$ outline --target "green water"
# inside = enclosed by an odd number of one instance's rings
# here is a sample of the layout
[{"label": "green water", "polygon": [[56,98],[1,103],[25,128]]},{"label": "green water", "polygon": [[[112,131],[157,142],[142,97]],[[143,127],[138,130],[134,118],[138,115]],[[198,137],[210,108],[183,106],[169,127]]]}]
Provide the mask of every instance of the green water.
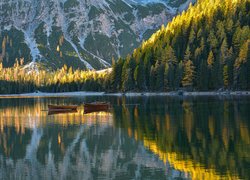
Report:
[{"label": "green water", "polygon": [[[70,98],[6,99],[0,99],[0,179],[171,179],[175,178],[186,179],[250,179],[250,97],[235,98],[203,97],[196,98],[160,97],[135,97],[131,98],[119,97],[74,97]],[[82,102],[97,101],[109,101],[113,107],[107,112],[84,114]],[[47,104],[76,104],[80,105],[77,113],[48,115]]]}]

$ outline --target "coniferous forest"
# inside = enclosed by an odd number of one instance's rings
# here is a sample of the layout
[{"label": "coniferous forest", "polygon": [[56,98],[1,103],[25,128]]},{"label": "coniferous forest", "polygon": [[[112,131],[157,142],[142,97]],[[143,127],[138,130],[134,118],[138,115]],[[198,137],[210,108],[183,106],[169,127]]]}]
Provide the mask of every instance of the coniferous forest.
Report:
[{"label": "coniferous forest", "polygon": [[71,67],[68,68],[66,65],[60,69],[53,71],[44,70],[44,68],[34,70],[30,70],[23,67],[21,62],[17,60],[13,68],[3,68],[3,66],[0,62],[0,93],[4,94],[8,93],[15,94],[33,92],[37,91],[50,92],[60,92],[83,91],[104,91],[105,89],[106,81],[109,74],[105,71],[103,72],[89,71],[85,71],[77,69],[75,70]]},{"label": "coniferous forest", "polygon": [[226,89],[243,90],[250,89],[250,31],[249,27],[250,21],[250,2],[246,0],[203,0],[198,2],[193,7],[191,4],[187,11],[174,18],[166,27],[162,26],[160,30],[153,35],[150,39],[142,43],[140,47],[134,50],[133,54],[127,56],[126,59],[120,59],[115,63],[113,63],[113,70],[110,78],[111,86],[113,91],[130,91],[134,90],[165,91],[176,90],[180,89],[206,91],[211,90]]},{"label": "coniferous forest", "polygon": [[250,2],[247,0],[201,0],[194,4],[189,6],[188,10],[177,16],[166,26],[162,25],[161,29],[159,30],[132,53],[125,58],[113,59],[112,69],[111,73],[96,73],[93,71],[84,71],[68,67],[64,67],[55,71],[51,70],[38,70],[28,71],[23,68],[23,58],[17,59],[13,68],[7,68],[0,66],[0,93],[14,93],[33,92],[37,90],[52,92],[79,91],[106,91],[110,92],[145,91],[172,91],[182,89],[186,90],[205,91],[211,91],[220,89],[231,90],[250,90],[250,31],[249,27],[250,21]]}]

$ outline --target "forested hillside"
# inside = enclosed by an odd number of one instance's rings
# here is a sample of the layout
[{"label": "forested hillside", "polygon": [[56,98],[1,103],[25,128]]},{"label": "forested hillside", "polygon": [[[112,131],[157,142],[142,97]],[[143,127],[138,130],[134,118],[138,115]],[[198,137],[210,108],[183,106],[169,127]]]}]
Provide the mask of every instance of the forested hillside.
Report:
[{"label": "forested hillside", "polygon": [[110,78],[111,90],[116,91],[131,91],[135,90],[164,91],[183,89],[194,90],[217,90],[221,88],[228,89],[238,89],[243,90],[250,89],[250,31],[249,27],[250,21],[250,2],[247,0],[199,0],[196,5],[191,5],[187,11],[175,17],[166,27],[162,26],[160,30],[153,35],[150,39],[143,43],[139,48],[135,49],[132,55],[128,55],[126,59],[119,59],[116,63],[113,60],[113,70]]},{"label": "forested hillside", "polygon": [[217,90],[221,89],[226,90],[250,90],[250,31],[249,27],[250,21],[250,2],[246,0],[201,0],[194,5],[190,5],[187,11],[175,17],[166,27],[162,26],[153,36],[146,41],[130,55],[123,59],[112,60],[112,72],[108,71],[100,74],[93,71],[83,71],[65,66],[60,69],[53,71],[43,68],[41,70],[24,66],[24,58],[16,59],[14,67],[10,68],[3,67],[4,65],[0,62],[0,93],[12,93],[33,92],[37,90],[52,92],[77,91],[111,91],[115,92],[120,91],[170,91],[182,89],[186,90],[207,91]]}]

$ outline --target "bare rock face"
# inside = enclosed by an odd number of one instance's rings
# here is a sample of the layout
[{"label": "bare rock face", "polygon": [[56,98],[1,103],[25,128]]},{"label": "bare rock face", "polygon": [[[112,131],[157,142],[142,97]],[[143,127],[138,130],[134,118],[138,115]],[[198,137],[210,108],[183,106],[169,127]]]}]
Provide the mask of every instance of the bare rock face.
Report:
[{"label": "bare rock face", "polygon": [[61,67],[65,64],[74,68],[101,69],[110,66],[111,58],[124,57],[140,44],[144,38],[145,40],[162,25],[167,23],[174,15],[188,6],[190,0],[179,0],[175,1],[163,0],[101,0],[36,0],[0,0],[0,21],[1,27],[0,42],[2,45],[0,49],[1,54],[0,59],[6,67],[12,66],[16,60],[24,59],[25,64],[32,62],[41,62],[53,68]]}]

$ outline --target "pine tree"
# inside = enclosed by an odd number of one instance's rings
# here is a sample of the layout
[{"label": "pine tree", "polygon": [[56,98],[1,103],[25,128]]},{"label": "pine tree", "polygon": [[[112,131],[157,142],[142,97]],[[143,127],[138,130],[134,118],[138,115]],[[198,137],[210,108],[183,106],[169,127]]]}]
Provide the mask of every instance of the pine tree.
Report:
[{"label": "pine tree", "polygon": [[214,36],[214,32],[215,31],[211,30],[208,37],[207,41],[210,46],[211,49],[213,50],[217,49],[218,43],[218,41],[215,35]]},{"label": "pine tree", "polygon": [[229,83],[228,80],[228,67],[226,64],[223,68],[223,77],[224,87],[227,88],[228,88]]},{"label": "pine tree", "polygon": [[175,89],[179,89],[181,86],[181,84],[183,76],[183,63],[184,62],[180,61],[177,68],[176,74],[175,85],[174,84]]},{"label": "pine tree", "polygon": [[170,86],[169,85],[169,67],[168,63],[165,64],[164,75],[164,90],[167,91],[168,91]]},{"label": "pine tree", "polygon": [[177,64],[177,59],[175,55],[175,53],[172,47],[170,46],[168,46],[166,52],[167,50],[166,54],[167,62],[168,63],[174,66]]},{"label": "pine tree", "polygon": [[190,88],[192,88],[194,82],[195,74],[195,68],[192,61],[191,60],[187,60],[189,61],[185,62],[184,67],[184,76],[182,80],[182,83],[183,87]]},{"label": "pine tree", "polygon": [[174,90],[175,86],[174,87],[175,83],[175,67],[171,64],[169,64],[168,75],[167,74],[168,83],[168,87],[170,90]]},{"label": "pine tree", "polygon": [[163,64],[158,61],[155,66],[156,78],[156,85],[155,85],[157,90],[160,91],[162,91],[164,88],[164,64]]},{"label": "pine tree", "polygon": [[195,42],[195,35],[196,37],[194,29],[195,28],[191,28],[189,35],[188,44],[191,45]]},{"label": "pine tree", "polygon": [[156,80],[156,74],[154,66],[152,64],[150,72],[150,90],[153,91],[155,90]]},{"label": "pine tree", "polygon": [[139,63],[136,67],[134,74],[134,78],[136,83],[135,83],[138,90],[145,90],[146,88],[145,74],[145,70],[144,65],[141,61],[141,63]]},{"label": "pine tree", "polygon": [[208,68],[212,69],[214,64],[214,56],[212,51],[210,51],[209,55],[207,60]]},{"label": "pine tree", "polygon": [[249,60],[250,59],[249,48],[250,41],[246,41],[248,42],[244,43],[240,50],[239,56],[238,57],[235,62],[234,67],[234,71],[235,79],[234,77],[235,83],[235,84],[237,88],[246,89],[248,85],[247,79],[249,79],[249,77],[245,77],[247,73],[248,68],[247,63]]},{"label": "pine tree", "polygon": [[128,65],[126,61],[125,61],[122,68],[122,85],[121,89],[124,93],[127,89],[127,85],[128,87],[127,82],[129,74],[127,73],[129,73],[128,70]]},{"label": "pine tree", "polygon": [[189,46],[188,46],[185,52],[184,61],[190,60],[191,58],[191,54]]},{"label": "pine tree", "polygon": [[234,61],[233,48],[231,47],[228,51],[227,58],[228,74],[229,87],[232,88],[234,83],[233,84],[234,80]]},{"label": "pine tree", "polygon": [[130,57],[129,55],[126,59],[127,63],[128,61],[128,66],[130,70],[131,85],[130,83],[131,87],[129,88],[134,89],[135,80],[134,79],[134,72],[136,67],[136,63],[135,59]]},{"label": "pine tree", "polygon": [[208,71],[208,76],[209,82],[208,87],[209,89],[213,89],[215,88],[215,84],[216,78],[215,80],[216,76],[214,74],[215,70],[214,63],[214,56],[212,51],[210,51],[207,61]]},{"label": "pine tree", "polygon": [[216,30],[217,39],[219,40],[219,44],[222,43],[223,39],[227,38],[226,37],[225,28],[224,27],[224,23],[222,21],[218,20],[216,24],[217,32]]},{"label": "pine tree", "polygon": [[150,80],[149,80],[150,78],[151,64],[152,66],[151,61],[150,51],[146,51],[143,59],[144,63],[145,71],[145,78],[146,88],[149,88],[150,86]]},{"label": "pine tree", "polygon": [[225,37],[224,39],[220,49],[220,62],[223,66],[226,62],[227,64],[228,56],[227,58],[228,54],[228,50],[229,52],[228,47],[227,40]]},{"label": "pine tree", "polygon": [[241,31],[241,28],[239,27],[237,27],[235,32],[234,33],[232,41],[234,42],[232,42],[234,50],[234,51],[237,55],[238,54],[240,49],[240,45],[241,41],[240,43],[241,36],[240,38]]},{"label": "pine tree", "polygon": [[122,73],[123,63],[124,62],[123,59],[120,58],[116,63],[112,57],[112,70],[110,74],[110,80],[112,92],[113,91],[121,90]]},{"label": "pine tree", "polygon": [[124,77],[123,82],[122,91],[124,92],[129,91],[133,89],[133,79],[131,75],[131,69],[127,69],[126,68]]},{"label": "pine tree", "polygon": [[[208,77],[209,79],[208,75],[209,77],[207,62],[206,60],[202,59],[200,63],[201,63],[200,66],[200,68],[198,72],[197,83],[197,85],[198,89],[203,90],[208,90],[208,84],[209,80]],[[210,70],[211,72],[211,69]]]},{"label": "pine tree", "polygon": [[168,56],[168,52],[167,48],[166,48],[162,50],[160,61],[164,64],[167,63],[167,62],[169,58]]}]

